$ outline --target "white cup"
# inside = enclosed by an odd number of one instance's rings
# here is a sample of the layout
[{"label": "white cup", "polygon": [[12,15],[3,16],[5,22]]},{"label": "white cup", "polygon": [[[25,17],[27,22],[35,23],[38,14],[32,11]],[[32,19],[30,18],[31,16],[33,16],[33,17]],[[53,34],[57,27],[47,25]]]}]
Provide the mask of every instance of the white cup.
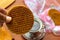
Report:
[{"label": "white cup", "polygon": [[[34,24],[32,28],[28,33],[25,34],[23,34],[23,37],[28,40],[35,40],[37,39],[39,40],[44,37],[45,34],[45,29],[43,25],[43,23],[42,20],[40,20],[38,17],[34,18]],[[33,34],[36,34],[36,35]],[[38,33],[39,33],[39,34]],[[38,34],[38,35],[37,34]],[[37,35],[37,36],[36,35]],[[35,37],[34,37],[35,36]]]}]

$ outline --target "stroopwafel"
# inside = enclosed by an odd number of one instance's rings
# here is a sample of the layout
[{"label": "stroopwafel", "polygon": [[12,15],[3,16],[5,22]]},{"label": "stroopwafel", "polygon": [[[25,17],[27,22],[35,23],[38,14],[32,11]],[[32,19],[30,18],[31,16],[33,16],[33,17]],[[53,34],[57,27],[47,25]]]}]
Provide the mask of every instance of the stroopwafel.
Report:
[{"label": "stroopwafel", "polygon": [[8,16],[12,17],[12,21],[9,23],[7,23],[7,25],[8,29],[14,33],[19,34],[23,34],[27,32],[32,28],[34,21],[34,17],[31,11],[27,8],[23,6],[17,6],[13,7],[8,13]]},{"label": "stroopwafel", "polygon": [[50,9],[48,13],[48,14],[54,22],[56,26],[57,25],[60,25],[60,12],[58,10],[54,9]]}]

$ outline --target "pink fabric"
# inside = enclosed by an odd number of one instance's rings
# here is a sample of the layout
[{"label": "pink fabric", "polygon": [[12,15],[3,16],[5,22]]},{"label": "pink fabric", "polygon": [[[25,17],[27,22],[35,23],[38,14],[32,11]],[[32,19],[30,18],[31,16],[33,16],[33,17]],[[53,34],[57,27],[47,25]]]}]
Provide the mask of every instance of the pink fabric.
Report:
[{"label": "pink fabric", "polygon": [[[37,13],[41,10],[44,0],[24,0],[25,4],[34,12]],[[60,6],[59,2],[55,0],[46,0],[45,6],[44,10],[45,9],[49,8],[53,3],[55,6]]]},{"label": "pink fabric", "polygon": [[[39,0],[41,1],[35,0],[24,0],[25,3],[32,12],[37,14],[41,20],[43,20],[46,25],[47,23],[48,27],[46,28],[46,32],[47,31],[51,32],[56,26],[55,26],[53,21],[52,20],[48,15],[48,12],[50,9],[51,4],[54,4],[56,6],[60,6],[60,4],[55,0],[46,0],[46,3],[44,9],[42,13],[38,12],[41,10],[43,3],[44,0]],[[58,31],[59,31],[59,30],[58,29]]]},{"label": "pink fabric", "polygon": [[55,27],[54,23],[48,15],[48,10],[50,9],[47,9],[43,12],[41,12],[43,13],[38,15],[40,19],[44,21],[45,23],[46,26],[47,24],[47,29],[46,30],[47,32],[51,32],[54,27]]}]

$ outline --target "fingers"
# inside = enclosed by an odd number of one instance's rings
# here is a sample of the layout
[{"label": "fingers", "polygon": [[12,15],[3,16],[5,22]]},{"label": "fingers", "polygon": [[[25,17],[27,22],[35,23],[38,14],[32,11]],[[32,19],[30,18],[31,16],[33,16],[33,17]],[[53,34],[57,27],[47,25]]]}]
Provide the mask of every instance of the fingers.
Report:
[{"label": "fingers", "polygon": [[13,19],[11,17],[7,16],[6,17],[6,23],[8,23]]},{"label": "fingers", "polygon": [[5,9],[1,8],[0,9],[0,23],[2,19],[4,23],[5,21],[6,23],[10,22],[12,18],[8,16],[7,15],[7,11]]},{"label": "fingers", "polygon": [[0,9],[0,13],[7,15],[7,11],[5,9],[1,8]]}]

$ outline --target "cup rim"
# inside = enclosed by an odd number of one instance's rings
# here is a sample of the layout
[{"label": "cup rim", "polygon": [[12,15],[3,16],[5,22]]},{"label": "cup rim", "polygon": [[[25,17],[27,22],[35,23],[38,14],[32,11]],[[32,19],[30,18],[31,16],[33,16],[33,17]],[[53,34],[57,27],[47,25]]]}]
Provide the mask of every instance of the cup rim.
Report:
[{"label": "cup rim", "polygon": [[[39,25],[39,29],[37,30],[30,30],[30,32],[36,32],[41,30],[43,26],[43,24],[41,20],[42,19],[36,18],[34,18],[34,22],[35,20]],[[33,28],[33,27],[32,26],[32,28]]]}]

